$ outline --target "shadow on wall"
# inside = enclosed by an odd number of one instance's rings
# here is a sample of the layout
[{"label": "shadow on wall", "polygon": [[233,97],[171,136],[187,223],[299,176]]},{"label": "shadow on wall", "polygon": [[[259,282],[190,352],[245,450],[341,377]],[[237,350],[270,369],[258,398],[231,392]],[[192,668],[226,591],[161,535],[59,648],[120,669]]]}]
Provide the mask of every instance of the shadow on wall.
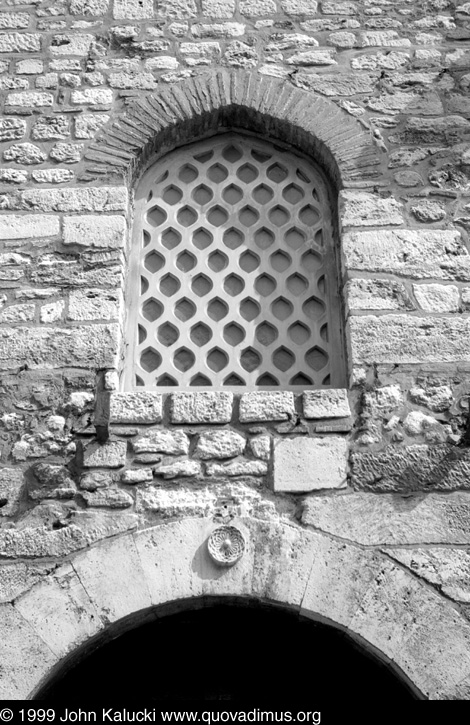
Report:
[{"label": "shadow on wall", "polygon": [[75,667],[56,679],[40,692],[36,699],[54,703],[71,703],[79,692],[87,700],[97,700],[114,704],[120,697],[148,703],[197,699],[216,701],[269,703],[278,702],[306,702],[313,707],[324,707],[337,701],[339,691],[344,702],[369,705],[372,693],[375,702],[403,702],[416,699],[404,683],[384,665],[361,649],[340,631],[277,608],[220,602],[215,599],[209,607],[180,611],[129,631],[90,654]]}]

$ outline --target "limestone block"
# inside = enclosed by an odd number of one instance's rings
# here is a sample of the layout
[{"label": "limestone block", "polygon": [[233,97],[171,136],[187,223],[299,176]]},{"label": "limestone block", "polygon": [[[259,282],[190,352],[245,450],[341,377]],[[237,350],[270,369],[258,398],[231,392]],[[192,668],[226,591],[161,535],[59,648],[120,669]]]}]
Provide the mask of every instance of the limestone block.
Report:
[{"label": "limestone block", "polygon": [[387,47],[406,46],[411,46],[411,41],[407,38],[400,38],[395,30],[382,30],[380,31],[370,31],[362,33],[360,37],[362,47],[379,46]]},{"label": "limestone block", "polygon": [[133,448],[136,453],[155,452],[177,455],[187,454],[189,450],[189,437],[182,431],[154,430],[150,430],[146,436],[133,441]]},{"label": "limestone block", "polygon": [[206,469],[207,475],[212,477],[237,476],[262,476],[267,475],[268,471],[267,464],[263,461],[242,459],[240,458],[232,461],[221,463],[210,463],[206,464]]},{"label": "limestone block", "polygon": [[446,385],[436,385],[425,389],[418,386],[413,387],[410,391],[410,397],[413,402],[423,405],[436,412],[442,412],[449,409],[452,405],[453,399],[452,391],[450,387]]},{"label": "limestone block", "polygon": [[0,29],[7,29],[24,28],[28,27],[30,21],[30,17],[29,13],[20,12],[14,13],[2,12],[0,16]]},{"label": "limestone block", "polygon": [[[302,88],[315,91],[327,96],[353,96],[359,93],[373,93],[377,82],[377,74],[370,73],[354,74],[340,73],[337,78],[330,75],[313,74],[309,75],[297,73],[294,84]],[[397,212],[393,211],[393,218],[396,217]],[[380,212],[377,217],[380,223]]]},{"label": "limestone block", "polygon": [[153,479],[153,474],[151,469],[140,468],[138,469],[129,469],[123,472],[121,476],[121,483],[128,485],[134,485],[140,483],[151,482]]},{"label": "limestone block", "polygon": [[418,285],[414,283],[413,288],[413,293],[421,309],[427,312],[458,312],[460,300],[459,293],[459,289],[453,285],[425,284]]},{"label": "limestone block", "polygon": [[325,418],[348,417],[351,413],[346,389],[333,389],[327,390],[307,391],[303,393],[303,405],[304,417],[308,419],[315,418]]},{"label": "limestone block", "polygon": [[51,56],[54,57],[65,55],[74,55],[85,56],[89,53],[91,45],[95,38],[90,34],[82,34],[75,32],[73,33],[67,33],[53,36],[52,39],[50,49]]},{"label": "limestone block", "polygon": [[25,58],[27,59],[16,61],[16,72],[19,74],[41,74],[44,70],[44,63],[41,59],[35,58]]},{"label": "limestone block", "polygon": [[310,50],[297,53],[289,57],[286,62],[290,65],[303,66],[315,66],[332,65],[337,63],[334,57],[335,50],[323,49],[321,50]]},{"label": "limestone block", "polygon": [[352,226],[378,226],[399,225],[404,222],[402,208],[402,204],[393,198],[382,198],[369,192],[355,191],[342,191],[340,194],[342,206],[341,219],[343,227]]},{"label": "limestone block", "polygon": [[115,473],[110,471],[93,470],[82,475],[80,481],[80,489],[91,491],[95,491],[98,489],[110,486],[115,482]]},{"label": "limestone block", "polygon": [[107,441],[105,444],[91,443],[86,446],[84,452],[84,466],[88,468],[92,467],[118,468],[126,464],[126,457],[127,445],[125,441]]},{"label": "limestone block", "polygon": [[324,15],[355,15],[359,12],[356,4],[351,2],[334,2],[327,0],[321,3],[321,10]]},{"label": "limestone block", "polygon": [[0,606],[0,660],[2,664],[2,671],[0,679],[0,698],[5,701],[12,700],[26,700],[39,681],[46,677],[55,665],[58,659],[47,645],[25,620],[12,604],[5,604]]},{"label": "limestone block", "polygon": [[0,141],[13,141],[23,137],[26,132],[26,122],[21,118],[0,118]]},{"label": "limestone block", "polygon": [[20,170],[12,169],[0,169],[0,183],[9,184],[22,184],[26,183],[28,176],[28,172]]},{"label": "limestone block", "polygon": [[[355,487],[377,492],[397,491],[408,492],[423,490],[453,490],[470,488],[470,454],[465,450],[457,452],[450,445],[442,444],[429,445],[419,444],[405,447],[389,446],[381,451],[354,453],[352,457],[352,482]],[[407,417],[407,430],[417,430],[410,427],[412,423],[420,423],[416,433],[420,433],[423,420],[422,413],[416,412],[419,420]],[[435,419],[430,418],[434,425],[439,425]],[[430,417],[424,416],[425,421]]]},{"label": "limestone block", "polygon": [[73,328],[22,328],[0,330],[0,369],[11,370],[23,365],[26,359],[30,368],[48,368],[55,369],[59,367],[100,368],[115,366],[119,335],[119,326],[115,323],[107,325],[78,326]]},{"label": "limestone block", "polygon": [[73,15],[96,16],[101,16],[106,14],[110,0],[71,0],[70,9],[70,13]]},{"label": "limestone block", "polygon": [[301,437],[281,439],[274,442],[274,490],[288,492],[304,492],[325,489],[338,489],[346,487],[348,442],[344,437],[330,435],[325,437],[307,438]]},{"label": "limestone block", "polygon": [[77,105],[81,104],[96,105],[110,105],[113,100],[113,91],[109,88],[87,88],[83,90],[72,90],[71,95],[71,103]]},{"label": "limestone block", "polygon": [[158,5],[157,15],[168,20],[186,20],[190,18],[196,17],[198,11],[195,0],[161,0]]},{"label": "limestone block", "polygon": [[75,321],[86,321],[119,319],[121,308],[121,295],[119,291],[105,290],[97,288],[93,288],[80,291],[72,291],[69,298],[69,307],[67,319]]},{"label": "limestone block", "polygon": [[175,424],[229,423],[231,419],[232,415],[233,394],[228,392],[200,392],[196,393],[173,393],[171,396],[171,422]]},{"label": "limestone block", "polygon": [[23,482],[23,475],[22,471],[16,468],[1,468],[0,473],[0,517],[14,515],[17,511],[20,499]]},{"label": "limestone block", "polygon": [[45,153],[40,148],[33,144],[27,143],[22,143],[20,144],[14,144],[7,148],[3,153],[4,160],[10,162],[15,162],[19,164],[29,165],[34,164],[39,164],[45,161],[47,157]]},{"label": "limestone block", "polygon": [[359,70],[374,70],[378,69],[395,70],[407,64],[410,59],[409,53],[397,51],[391,51],[387,53],[382,52],[373,54],[366,54],[355,57],[351,59],[351,68]]},{"label": "limestone block", "polygon": [[413,574],[425,580],[435,586],[447,596],[452,599],[466,604],[470,603],[470,551],[463,549],[450,549],[431,547],[430,548],[400,549],[385,549],[388,555],[408,568]]},{"label": "limestone block", "polygon": [[243,423],[262,421],[270,421],[287,420],[295,415],[294,398],[293,393],[289,392],[268,392],[260,392],[246,393],[241,396],[240,403],[240,421]]},{"label": "limestone block", "polygon": [[193,24],[191,28],[191,33],[194,37],[201,38],[226,38],[242,36],[245,34],[245,25],[241,23],[229,22],[223,23],[204,24],[202,23]]},{"label": "limestone block", "polygon": [[[158,56],[160,57],[151,58],[145,61],[145,69],[150,71],[171,70],[176,70],[179,65],[177,59],[171,56]],[[183,52],[182,50],[183,42],[180,46],[180,51]]]},{"label": "limestone block", "polygon": [[8,93],[5,102],[5,106],[14,106],[32,108],[50,106],[52,106],[54,99],[51,93],[43,91],[22,91],[14,93]]},{"label": "limestone block", "polygon": [[59,163],[67,163],[65,164],[77,163],[81,158],[84,148],[82,144],[56,143],[50,152],[50,158]]},{"label": "limestone block", "polygon": [[318,4],[315,0],[281,0],[281,6],[283,11],[288,15],[304,17],[314,16],[317,12]]},{"label": "limestone block", "polygon": [[202,468],[199,461],[191,460],[180,460],[182,459],[158,465],[153,468],[153,473],[157,476],[163,476],[164,479],[172,479],[182,477],[194,477],[198,478],[202,476]]},{"label": "limestone block", "polygon": [[11,323],[33,321],[35,316],[35,305],[32,303],[27,303],[25,304],[11,305],[3,309],[0,313],[0,321],[4,323]]},{"label": "limestone block", "polygon": [[133,505],[134,500],[130,494],[118,488],[104,488],[93,492],[85,491],[81,494],[86,503],[90,507],[113,509],[123,509],[128,508]]},{"label": "limestone block", "polygon": [[376,279],[352,279],[347,284],[346,290],[347,300],[347,306],[350,311],[357,310],[397,310],[412,309],[413,306],[410,300],[404,285],[398,282],[388,280]]},{"label": "limestone block", "polygon": [[404,143],[423,144],[448,143],[448,134],[453,134],[456,130],[468,129],[470,126],[470,122],[462,116],[456,115],[450,115],[443,117],[430,119],[426,118],[412,117],[406,121],[403,133],[399,137]]},{"label": "limestone block", "polygon": [[34,181],[38,183],[54,184],[58,184],[72,181],[75,175],[73,171],[68,169],[41,169],[39,170],[33,170],[31,175]]},{"label": "limestone block", "polygon": [[73,565],[87,593],[99,614],[106,624],[116,621],[127,615],[136,613],[151,606],[147,585],[138,554],[131,535],[129,534],[113,540],[107,541],[77,556],[74,561]]},{"label": "limestone block", "polygon": [[40,321],[46,324],[49,324],[56,321],[61,319],[65,306],[65,302],[61,300],[56,302],[55,302],[41,306],[40,311]]},{"label": "limestone block", "polygon": [[59,234],[60,230],[59,218],[55,216],[33,214],[21,216],[2,214],[0,221],[0,240],[10,240],[55,236]]},{"label": "limestone block", "polygon": [[348,49],[356,47],[357,41],[356,37],[353,33],[345,31],[340,31],[330,34],[328,37],[327,43],[336,47],[341,48]]},{"label": "limestone block", "polygon": [[110,116],[107,114],[95,113],[97,114],[80,114],[75,120],[75,134],[78,139],[86,139],[93,138],[100,128],[109,120]]},{"label": "limestone block", "polygon": [[414,436],[423,434],[427,430],[433,427],[440,426],[440,424],[436,419],[431,416],[426,415],[420,411],[412,411],[407,415],[403,421],[403,430],[409,435]]},{"label": "limestone block", "polygon": [[243,436],[234,431],[224,430],[222,431],[211,431],[200,434],[195,451],[199,458],[205,460],[213,458],[230,458],[243,453],[247,442]]},{"label": "limestone block", "polygon": [[76,486],[70,475],[69,471],[63,466],[39,462],[34,465],[33,470],[36,481],[34,485],[28,487],[28,496],[31,500],[38,501],[49,498],[68,499],[73,498],[76,492]]},{"label": "limestone block", "polygon": [[66,116],[58,115],[40,117],[32,128],[32,138],[36,140],[49,140],[66,138],[69,133],[69,120]]},{"label": "limestone block", "polygon": [[318,47],[318,41],[314,38],[308,35],[299,33],[274,33],[270,36],[270,40],[266,47],[266,52],[278,52],[293,49],[298,50],[305,49],[309,47]]},{"label": "limestone block", "polygon": [[15,606],[32,628],[47,644],[57,656],[62,657],[76,649],[80,644],[98,633],[104,625],[71,564],[66,564],[15,601]]},{"label": "limestone block", "polygon": [[195,490],[185,487],[167,489],[153,486],[136,488],[136,511],[140,513],[148,511],[158,512],[159,517],[165,518],[200,517],[208,516],[214,510],[216,503],[216,495],[207,488],[199,488]]},{"label": "limestone block", "polygon": [[129,20],[142,20],[154,17],[152,0],[114,0],[113,11],[113,17],[118,20],[122,19]]},{"label": "limestone block", "polygon": [[352,359],[355,364],[362,362],[377,363],[390,363],[463,362],[470,361],[470,351],[467,341],[470,330],[470,320],[466,318],[429,317],[425,318],[394,315],[375,317],[368,315],[350,318],[348,323],[352,350]]},{"label": "limestone block", "polygon": [[441,220],[445,218],[446,214],[445,208],[439,203],[427,200],[422,200],[411,206],[411,211],[417,220],[423,223],[433,223]]},{"label": "limestone block", "polygon": [[267,461],[271,458],[271,439],[269,435],[260,435],[254,437],[250,439],[250,449],[253,455],[257,458]]},{"label": "limestone block", "polygon": [[125,211],[127,207],[127,190],[123,187],[93,187],[79,188],[69,187],[65,189],[28,189],[18,193],[11,208],[31,211],[36,210],[47,212],[55,211],[64,212],[102,212]]},{"label": "limestone block", "polygon": [[416,278],[460,279],[465,280],[470,279],[470,257],[458,233],[450,230],[382,230],[346,233],[343,238],[343,246],[347,269],[396,274]]},{"label": "limestone block", "polygon": [[341,496],[327,497],[310,497],[305,500],[302,522],[326,533],[364,545],[376,545],[395,544],[403,546],[409,544],[470,544],[470,504],[467,493],[454,492],[446,494],[430,493],[425,496],[419,494],[405,497],[395,494],[383,494],[379,496],[372,493],[360,492]]},{"label": "limestone block", "polygon": [[0,33],[0,53],[33,52],[37,52],[41,50],[41,38],[40,34],[26,33]]},{"label": "limestone block", "polygon": [[129,393],[113,392],[110,397],[110,423],[117,423],[142,424],[149,423],[156,423],[162,421],[162,406],[163,398],[161,394],[151,391]]},{"label": "limestone block", "polygon": [[155,76],[151,73],[144,73],[132,74],[121,72],[116,73],[111,73],[109,76],[109,83],[111,88],[126,89],[130,89],[151,90],[156,88],[157,82]]},{"label": "limestone block", "polygon": [[88,215],[82,216],[64,217],[64,244],[75,244],[83,246],[117,249],[123,246],[125,238],[126,224],[125,218],[119,215],[113,216]]},{"label": "limestone block", "polygon": [[12,562],[14,563],[3,563],[1,567],[0,588],[0,604],[11,601],[29,589],[55,568],[54,564],[48,563]]},{"label": "limestone block", "polygon": [[[202,5],[203,15],[212,18],[230,18],[234,15],[235,9],[235,0],[202,0]],[[244,13],[245,11],[240,7],[240,12]],[[244,0],[242,0],[242,6]]]},{"label": "limestone block", "polygon": [[[272,0],[240,0],[240,13],[249,17],[254,17],[269,16],[274,14],[277,12],[276,3]],[[224,17],[230,17],[234,14],[232,10],[232,14],[223,16]],[[223,17],[219,15],[218,17]]]}]

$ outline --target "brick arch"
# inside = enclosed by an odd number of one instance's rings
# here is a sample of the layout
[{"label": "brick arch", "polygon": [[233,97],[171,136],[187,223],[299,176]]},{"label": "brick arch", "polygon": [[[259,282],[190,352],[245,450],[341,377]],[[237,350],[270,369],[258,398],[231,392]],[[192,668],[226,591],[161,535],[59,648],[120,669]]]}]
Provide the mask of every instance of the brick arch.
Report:
[{"label": "brick arch", "polygon": [[84,179],[125,178],[128,183],[136,179],[150,159],[163,154],[178,146],[213,134],[224,128],[246,129],[263,137],[282,141],[316,159],[328,173],[337,188],[347,186],[355,181],[374,180],[380,175],[380,158],[370,132],[334,102],[313,92],[300,89],[287,80],[263,76],[255,72],[217,70],[169,85],[129,103],[124,113],[103,129],[89,147],[86,154],[86,171]]},{"label": "brick arch", "polygon": [[342,629],[388,664],[425,699],[467,699],[470,679],[470,624],[450,603],[383,554],[341,542],[319,533],[284,524],[242,518],[234,522],[243,532],[247,541],[247,549],[242,559],[232,568],[218,568],[207,555],[206,539],[216,525],[211,519],[185,519],[108,539],[76,555],[15,600],[0,607],[0,621],[8,635],[0,637],[0,698],[5,699],[32,699],[48,681],[82,654],[106,640],[161,614],[162,607],[183,601],[188,607],[209,596],[251,599],[290,608],[308,617]]}]

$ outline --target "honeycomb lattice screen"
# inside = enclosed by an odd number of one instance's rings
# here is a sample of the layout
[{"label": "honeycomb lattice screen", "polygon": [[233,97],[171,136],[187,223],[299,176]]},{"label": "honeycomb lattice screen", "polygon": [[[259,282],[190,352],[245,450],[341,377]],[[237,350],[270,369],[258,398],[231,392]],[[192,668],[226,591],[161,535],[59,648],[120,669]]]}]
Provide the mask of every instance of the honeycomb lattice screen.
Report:
[{"label": "honeycomb lattice screen", "polygon": [[291,153],[251,137],[225,134],[174,151],[156,163],[143,177],[137,194],[134,248],[131,256],[129,321],[132,331],[126,388],[138,386],[176,388],[203,386],[222,389],[234,386],[292,389],[344,385],[344,375],[337,278],[332,241],[331,214],[326,185],[319,171],[310,163]]}]

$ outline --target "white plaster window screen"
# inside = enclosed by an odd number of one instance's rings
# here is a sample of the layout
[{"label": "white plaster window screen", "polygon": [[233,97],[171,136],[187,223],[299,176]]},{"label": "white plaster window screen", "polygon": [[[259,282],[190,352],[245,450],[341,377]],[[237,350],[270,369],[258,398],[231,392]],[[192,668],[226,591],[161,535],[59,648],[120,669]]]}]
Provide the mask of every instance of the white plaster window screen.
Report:
[{"label": "white plaster window screen", "polygon": [[155,163],[144,175],[137,192],[134,245],[131,257],[129,296],[129,322],[133,339],[129,347],[126,387],[173,388],[209,387],[223,389],[242,386],[249,389],[341,387],[345,385],[338,286],[327,184],[316,166],[292,153],[248,136],[225,134],[178,149]]}]

